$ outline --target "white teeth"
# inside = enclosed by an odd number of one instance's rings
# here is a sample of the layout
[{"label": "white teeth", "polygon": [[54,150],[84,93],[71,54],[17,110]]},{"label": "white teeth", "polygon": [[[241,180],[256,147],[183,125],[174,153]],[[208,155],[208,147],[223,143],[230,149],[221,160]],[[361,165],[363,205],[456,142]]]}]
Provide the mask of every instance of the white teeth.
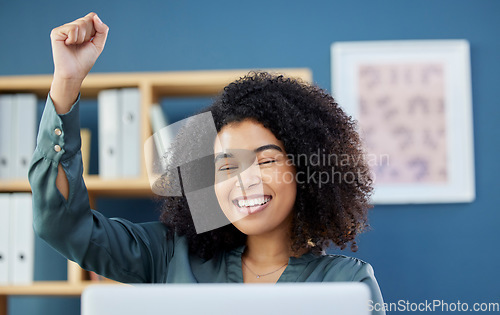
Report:
[{"label": "white teeth", "polygon": [[252,207],[258,205],[262,205],[268,202],[271,198],[269,197],[263,198],[265,197],[261,197],[253,199],[249,200],[245,200],[245,199],[238,200],[238,206],[241,207]]}]

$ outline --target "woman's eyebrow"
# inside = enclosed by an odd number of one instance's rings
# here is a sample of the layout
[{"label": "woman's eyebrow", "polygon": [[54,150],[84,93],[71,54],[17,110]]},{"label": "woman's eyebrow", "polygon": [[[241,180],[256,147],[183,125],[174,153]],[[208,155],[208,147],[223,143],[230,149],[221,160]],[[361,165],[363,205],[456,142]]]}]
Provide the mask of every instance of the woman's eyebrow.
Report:
[{"label": "woman's eyebrow", "polygon": [[[268,144],[257,148],[253,150],[254,152],[255,153],[259,153],[268,150],[276,150],[280,152],[283,152],[283,150],[278,146],[274,144]],[[233,154],[228,152],[223,152],[225,153],[220,153],[215,155],[214,162],[215,163],[220,160],[226,158],[231,158],[235,156]]]},{"label": "woman's eyebrow", "polygon": [[272,150],[272,149],[276,150],[280,152],[283,152],[283,150],[278,146],[274,144],[266,144],[268,145],[261,146],[254,150],[255,153],[258,153],[267,150]]}]

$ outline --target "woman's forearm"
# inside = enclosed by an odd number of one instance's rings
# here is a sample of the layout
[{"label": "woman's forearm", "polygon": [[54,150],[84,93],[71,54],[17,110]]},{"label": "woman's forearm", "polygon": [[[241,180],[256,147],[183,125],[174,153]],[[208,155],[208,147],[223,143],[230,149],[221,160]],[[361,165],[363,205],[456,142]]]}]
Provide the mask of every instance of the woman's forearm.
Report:
[{"label": "woman's forearm", "polygon": [[78,97],[81,86],[82,81],[78,79],[68,79],[60,77],[55,72],[50,91],[50,96],[52,100],[57,113],[58,114],[66,114],[70,110],[72,105],[74,104]]}]

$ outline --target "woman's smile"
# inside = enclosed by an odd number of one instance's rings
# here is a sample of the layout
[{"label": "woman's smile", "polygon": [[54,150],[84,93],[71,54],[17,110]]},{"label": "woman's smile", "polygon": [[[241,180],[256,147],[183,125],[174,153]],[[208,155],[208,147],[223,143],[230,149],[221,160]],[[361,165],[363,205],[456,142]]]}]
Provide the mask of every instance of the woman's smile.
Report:
[{"label": "woman's smile", "polygon": [[236,210],[241,213],[246,214],[253,214],[264,210],[269,204],[271,202],[272,196],[268,195],[251,195],[253,196],[239,197],[233,200],[233,204],[236,206]]}]

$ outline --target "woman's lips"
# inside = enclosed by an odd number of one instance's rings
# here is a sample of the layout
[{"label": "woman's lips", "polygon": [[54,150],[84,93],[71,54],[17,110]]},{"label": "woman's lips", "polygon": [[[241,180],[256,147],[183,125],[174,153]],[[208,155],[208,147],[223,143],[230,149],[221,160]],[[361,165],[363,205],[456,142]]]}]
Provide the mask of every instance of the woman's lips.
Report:
[{"label": "woman's lips", "polygon": [[257,196],[253,195],[255,196],[240,197],[233,200],[233,204],[234,204],[237,211],[242,214],[253,214],[264,210],[268,206],[272,199],[272,196],[268,195],[263,195]]}]

